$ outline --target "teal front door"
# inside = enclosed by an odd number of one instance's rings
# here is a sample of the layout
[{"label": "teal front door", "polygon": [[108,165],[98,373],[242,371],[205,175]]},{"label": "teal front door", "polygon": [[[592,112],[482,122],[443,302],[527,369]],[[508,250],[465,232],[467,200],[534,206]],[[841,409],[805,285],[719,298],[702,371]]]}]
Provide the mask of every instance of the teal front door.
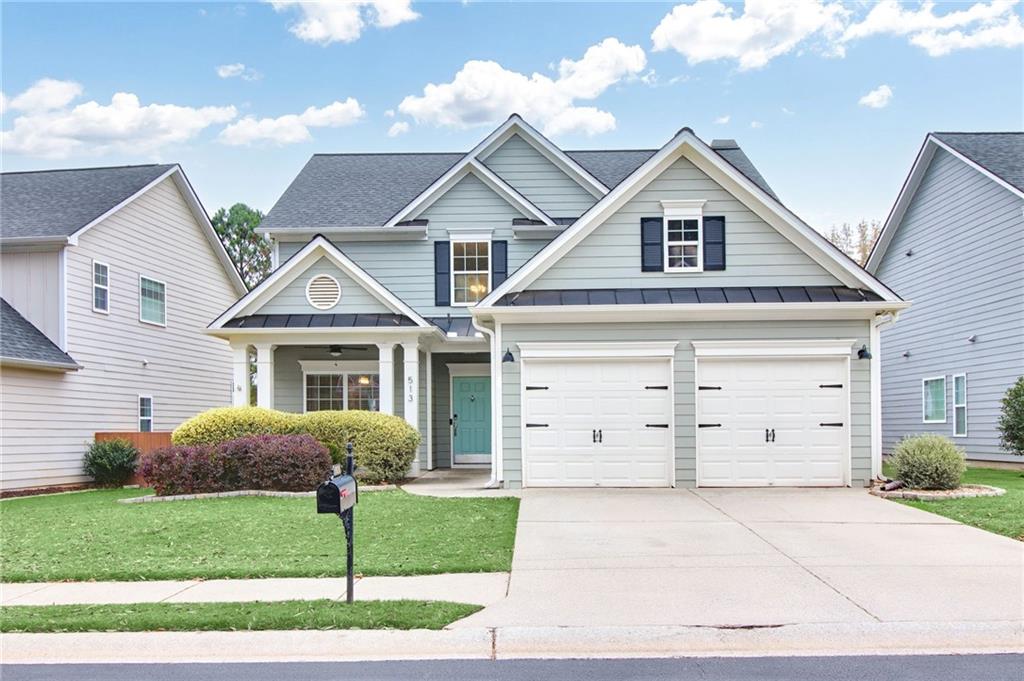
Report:
[{"label": "teal front door", "polygon": [[452,424],[453,464],[481,464],[490,462],[491,446],[491,400],[490,377],[464,376],[454,376],[452,380]]}]

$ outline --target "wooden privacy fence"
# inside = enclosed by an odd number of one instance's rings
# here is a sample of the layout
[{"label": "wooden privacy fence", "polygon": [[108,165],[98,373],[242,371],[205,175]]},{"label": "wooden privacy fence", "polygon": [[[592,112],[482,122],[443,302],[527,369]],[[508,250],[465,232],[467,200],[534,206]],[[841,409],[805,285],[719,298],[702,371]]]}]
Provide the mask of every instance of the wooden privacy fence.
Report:
[{"label": "wooden privacy fence", "polygon": [[[95,441],[126,440],[131,442],[143,455],[157,449],[171,445],[171,431],[157,431],[155,432],[95,432]],[[136,473],[128,483],[144,485],[144,480]]]}]

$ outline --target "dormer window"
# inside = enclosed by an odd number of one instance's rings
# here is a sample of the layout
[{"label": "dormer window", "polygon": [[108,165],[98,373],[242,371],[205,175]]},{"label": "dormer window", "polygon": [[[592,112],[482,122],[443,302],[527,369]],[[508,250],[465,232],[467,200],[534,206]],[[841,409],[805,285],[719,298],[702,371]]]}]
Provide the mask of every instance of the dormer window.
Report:
[{"label": "dormer window", "polygon": [[661,202],[664,209],[663,227],[664,233],[664,260],[666,272],[702,272],[704,268],[703,238],[704,234],[702,210],[705,200],[669,200]]}]

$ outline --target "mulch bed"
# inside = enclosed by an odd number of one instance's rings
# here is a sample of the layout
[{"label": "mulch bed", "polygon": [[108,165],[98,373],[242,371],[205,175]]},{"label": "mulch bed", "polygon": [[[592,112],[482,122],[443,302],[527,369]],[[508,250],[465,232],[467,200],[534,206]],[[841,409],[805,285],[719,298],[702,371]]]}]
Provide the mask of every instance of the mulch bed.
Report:
[{"label": "mulch bed", "polygon": [[1006,494],[1004,489],[992,486],[975,484],[967,484],[952,490],[923,490],[902,488],[890,491],[884,491],[879,487],[875,487],[870,490],[871,494],[885,498],[896,498],[921,501],[938,501],[954,499],[996,496]]},{"label": "mulch bed", "polygon": [[96,488],[96,485],[89,483],[83,483],[72,485],[56,486],[37,488],[13,490],[0,491],[0,499],[53,494],[80,491]]}]

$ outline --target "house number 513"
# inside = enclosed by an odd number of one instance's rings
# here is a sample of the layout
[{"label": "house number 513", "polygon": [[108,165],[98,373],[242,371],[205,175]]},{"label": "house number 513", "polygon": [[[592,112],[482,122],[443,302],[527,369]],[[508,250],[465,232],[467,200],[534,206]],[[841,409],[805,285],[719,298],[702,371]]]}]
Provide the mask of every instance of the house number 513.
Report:
[{"label": "house number 513", "polygon": [[413,402],[414,400],[415,391],[414,378],[410,376],[407,381],[408,383],[408,402]]}]

